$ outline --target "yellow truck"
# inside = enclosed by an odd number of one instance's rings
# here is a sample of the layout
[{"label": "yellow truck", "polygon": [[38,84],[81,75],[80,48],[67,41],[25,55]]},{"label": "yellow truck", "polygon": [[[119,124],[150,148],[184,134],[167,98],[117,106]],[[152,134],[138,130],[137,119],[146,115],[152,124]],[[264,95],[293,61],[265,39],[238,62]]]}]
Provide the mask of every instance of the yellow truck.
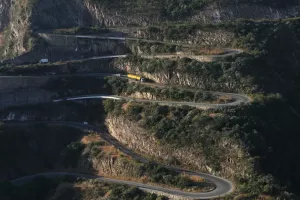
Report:
[{"label": "yellow truck", "polygon": [[146,80],[142,77],[137,75],[131,74],[127,74],[127,77],[131,79],[137,80],[143,82]]}]

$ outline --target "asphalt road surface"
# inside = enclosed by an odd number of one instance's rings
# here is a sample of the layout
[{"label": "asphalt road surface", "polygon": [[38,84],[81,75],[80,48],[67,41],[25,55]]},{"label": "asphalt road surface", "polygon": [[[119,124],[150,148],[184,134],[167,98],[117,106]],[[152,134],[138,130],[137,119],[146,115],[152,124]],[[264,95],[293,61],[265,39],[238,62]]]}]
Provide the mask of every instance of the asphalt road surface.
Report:
[{"label": "asphalt road surface", "polygon": [[[108,99],[123,100],[141,102],[148,102],[157,103],[161,105],[178,106],[190,106],[204,109],[213,108],[220,108],[224,107],[237,106],[241,104],[245,104],[250,102],[251,100],[247,95],[234,93],[229,93],[209,91],[212,94],[218,96],[225,96],[233,99],[233,102],[225,103],[221,104],[209,103],[187,102],[181,101],[154,100],[144,99],[140,99],[131,97],[127,97],[114,95],[98,94],[78,96],[62,98],[53,100],[53,102],[69,101],[89,99]],[[79,73],[77,74],[60,74],[52,75],[30,76],[0,76],[0,78],[21,78],[19,79],[25,78],[48,77],[76,77],[74,76],[83,77],[102,77],[115,76],[125,78],[126,76],[118,74],[108,73]],[[155,87],[163,87],[162,85],[150,83],[143,83]],[[186,89],[189,90],[194,90],[192,89]]]},{"label": "asphalt road surface", "polygon": [[53,102],[70,101],[89,99],[106,99],[123,100],[130,101],[143,102],[147,102],[156,103],[160,105],[179,106],[188,106],[205,109],[214,108],[220,108],[224,107],[237,106],[241,104],[245,104],[250,102],[250,98],[246,95],[230,93],[212,92],[213,94],[218,95],[225,95],[230,97],[234,99],[234,101],[229,103],[220,104],[208,103],[187,102],[181,101],[177,101],[159,100],[139,99],[138,98],[128,97],[113,95],[98,94],[92,95],[88,95],[69,97],[58,99],[53,100]]},{"label": "asphalt road surface", "polygon": [[[195,46],[195,44],[181,43],[174,42],[168,41],[163,41],[147,39],[140,38],[124,37],[111,37],[107,36],[89,35],[71,35],[59,34],[47,33],[49,34],[58,36],[69,37],[83,38],[90,39],[99,39],[108,40],[135,41],[140,41],[154,43],[159,43],[173,45],[179,45],[184,47],[188,47]],[[240,49],[236,49],[224,48],[224,53],[221,55],[203,55],[203,56],[215,58],[223,58],[225,57],[234,55],[239,54],[243,52],[244,51]],[[147,58],[151,58],[155,57],[162,58],[170,58],[175,57],[180,55],[173,54],[171,55],[158,55],[154,56],[146,55],[142,55],[142,57]],[[182,57],[186,57],[183,55],[179,56]],[[200,56],[202,55],[197,55]]]},{"label": "asphalt road surface", "polygon": [[[23,184],[33,179],[38,176],[43,176],[51,178],[69,175],[74,177],[78,177],[90,179],[95,179],[99,181],[111,182],[112,183],[124,184],[152,190],[193,199],[206,199],[220,197],[228,194],[233,191],[233,184],[229,181],[223,178],[208,174],[204,173],[196,172],[191,171],[174,167],[164,165],[164,167],[180,172],[183,172],[192,175],[198,176],[204,178],[209,181],[215,184],[216,188],[214,190],[207,192],[187,192],[176,189],[171,189],[158,186],[154,186],[135,182],[107,178],[99,176],[95,176],[83,174],[62,172],[51,172],[22,177],[11,181],[12,184],[19,185]],[[130,156],[134,159],[144,163],[150,162],[149,161],[124,146],[109,134],[101,131],[100,129],[94,126],[86,124],[76,122],[58,121],[41,121],[39,122],[35,121],[33,122],[5,122],[9,125],[24,125],[40,123],[45,123],[53,125],[63,125],[82,129],[86,130],[90,130],[98,133],[102,138],[121,151],[126,154]]]},{"label": "asphalt road surface", "polygon": [[[95,179],[101,181],[123,184],[131,185],[136,187],[158,191],[174,195],[195,199],[205,199],[214,198],[226,195],[233,191],[233,184],[229,181],[220,177],[204,173],[194,172],[183,169],[167,166],[166,167],[179,172],[184,172],[191,175],[199,176],[215,184],[216,188],[214,190],[207,192],[186,192],[175,189],[171,189],[167,188],[128,181],[107,178],[99,176],[93,176],[84,174],[80,174],[63,172],[51,172],[22,177],[11,181],[11,183],[18,185],[26,182],[40,175],[48,177],[56,177],[68,175],[76,177],[80,177],[90,179]],[[54,102],[86,99],[105,98],[118,100],[122,100],[144,102],[152,102],[165,105],[185,105],[204,108],[218,108],[228,106],[234,106],[250,102],[250,98],[248,96],[241,94],[226,93],[218,92],[211,92],[216,95],[223,95],[228,96],[234,99],[234,101],[229,103],[220,104],[204,103],[169,101],[164,101],[140,99],[111,95],[90,95],[70,97],[54,100]],[[128,149],[118,142],[117,140],[107,133],[104,133],[99,129],[97,127],[81,123],[73,122],[42,122],[44,123],[62,125],[76,127],[78,128],[92,130],[100,134],[102,138],[117,148],[124,153],[141,162],[148,162],[150,161]],[[135,38],[111,37],[76,35],[79,38],[94,38],[116,40],[139,40],[149,42],[158,42],[168,44],[174,44],[186,46],[192,46],[189,44],[184,44],[160,41],[139,39]],[[224,57],[241,53],[243,50],[229,49],[225,49],[225,54],[219,55],[211,55],[211,57]],[[54,75],[57,76],[120,76],[115,74],[90,74],[85,74]],[[124,58],[128,55],[114,55],[112,56],[104,56],[92,57],[84,60],[115,58]],[[42,123],[40,122],[5,122],[14,125],[19,125],[33,123]],[[29,77],[31,76],[20,76],[20,78]],[[9,76],[2,76],[2,78],[9,78]]]}]

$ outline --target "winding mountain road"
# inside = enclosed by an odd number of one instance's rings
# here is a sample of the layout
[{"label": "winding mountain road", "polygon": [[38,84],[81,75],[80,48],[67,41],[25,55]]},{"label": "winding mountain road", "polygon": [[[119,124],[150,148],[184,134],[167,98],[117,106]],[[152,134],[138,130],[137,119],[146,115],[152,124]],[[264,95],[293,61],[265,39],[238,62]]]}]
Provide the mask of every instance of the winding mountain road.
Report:
[{"label": "winding mountain road", "polygon": [[160,105],[179,106],[189,106],[203,109],[227,107],[241,105],[239,104],[245,103],[245,104],[250,102],[250,98],[248,96],[240,94],[226,93],[215,92],[214,94],[219,95],[223,94],[228,96],[234,99],[234,101],[229,103],[220,104],[208,103],[187,102],[181,101],[177,101],[159,100],[141,99],[137,98],[120,96],[114,95],[107,95],[103,94],[89,95],[77,96],[58,99],[53,100],[53,102],[70,101],[80,100],[91,99],[106,99],[123,100],[130,101],[143,102],[147,102],[156,103]]},{"label": "winding mountain road", "polygon": [[[153,43],[158,43],[170,45],[179,45],[183,47],[189,47],[198,46],[193,44],[175,42],[169,41],[163,41],[148,39],[139,38],[127,37],[113,37],[109,36],[89,35],[73,35],[49,33],[38,32],[39,35],[43,38],[47,40],[48,38],[46,35],[50,36],[63,37],[67,39],[68,37],[90,39],[110,40],[131,41],[139,41]],[[175,54],[164,54],[150,55],[140,54],[139,56],[150,59],[155,58],[170,58],[170,59],[178,57],[183,58],[185,57],[202,61],[206,61],[208,62],[213,61],[217,59],[221,59],[226,57],[235,55],[239,54],[243,52],[243,50],[239,49],[224,48],[223,50],[224,50],[223,54],[217,55],[197,55],[179,54],[173,53]],[[92,58],[85,59],[83,60],[100,59],[104,59],[100,57],[94,57]],[[122,58],[122,56],[126,57],[126,55],[118,55],[118,57]]]},{"label": "winding mountain road", "polygon": [[[246,104],[252,101],[247,95],[234,93],[229,93],[209,91],[212,94],[216,96],[221,96],[230,98],[234,101],[220,104],[214,103],[210,103],[188,102],[180,101],[158,100],[142,99],[130,97],[102,94],[98,94],[86,95],[54,99],[53,102],[69,101],[89,99],[108,99],[121,100],[141,102],[149,102],[156,103],[160,105],[179,106],[190,106],[203,109],[216,108],[221,108],[226,107],[237,106],[241,104]],[[0,76],[0,78],[7,78],[5,79],[14,78],[21,79],[43,77],[105,77],[114,76],[119,77],[126,78],[126,75],[115,74],[111,73],[81,73],[77,74],[59,74],[51,75],[19,76]],[[150,83],[143,83],[155,87],[164,87],[161,85]],[[193,89],[186,89],[189,90],[195,90]]]},{"label": "winding mountain road", "polygon": [[[156,191],[187,198],[194,199],[206,199],[220,197],[228,194],[233,191],[233,184],[229,181],[220,177],[215,176],[204,173],[195,172],[187,170],[169,166],[163,165],[165,167],[174,170],[178,172],[183,172],[187,174],[201,177],[215,184],[216,188],[214,190],[207,192],[187,192],[176,189],[171,189],[158,186],[154,186],[130,181],[119,180],[115,179],[107,178],[99,176],[93,176],[84,174],[61,172],[51,172],[22,177],[11,181],[12,184],[16,185],[20,185],[25,183],[33,179],[39,175],[52,178],[57,177],[68,175],[75,177],[79,177],[114,183],[123,184],[134,186],[144,189]],[[98,133],[102,138],[115,147],[124,153],[130,156],[134,159],[140,162],[146,163],[150,162],[150,161],[142,157],[124,146],[109,134],[101,131],[100,129],[94,126],[76,122],[58,121],[44,121],[36,122],[38,121],[30,122],[31,121],[23,122],[11,122],[7,121],[6,123],[9,125],[26,125],[31,124],[44,123],[52,125],[61,125],[93,131]]]},{"label": "winding mountain road", "polygon": [[[214,190],[207,192],[187,192],[175,189],[171,189],[162,187],[149,185],[135,182],[107,178],[99,176],[93,176],[84,174],[61,172],[50,172],[28,176],[23,177],[10,181],[16,185],[23,184],[31,180],[40,175],[48,177],[56,177],[68,175],[75,177],[79,177],[96,180],[121,184],[125,184],[138,187],[142,189],[156,191],[192,199],[207,199],[219,197],[229,194],[233,191],[233,184],[229,181],[220,177],[204,173],[201,173],[163,165],[166,167],[173,170],[201,177],[215,184],[216,188]],[[169,105],[184,106],[182,105],[192,106],[200,108],[219,108],[229,106],[234,106],[249,102],[251,101],[248,96],[241,94],[226,93],[218,92],[213,92],[215,95],[231,97],[234,101],[229,103],[219,104],[190,102],[168,101],[151,100],[112,95],[103,95],[99,94],[70,97],[52,100],[53,102],[68,101],[87,99],[95,99],[95,98],[133,101],[142,102],[151,102],[163,105]],[[79,123],[78,122],[54,121],[48,122],[42,121],[40,122],[4,122],[10,125],[23,125],[39,123],[45,123],[55,125],[61,125],[75,127],[77,128],[91,130],[98,133],[102,138],[121,151],[136,160],[145,163],[150,162],[150,161],[140,156],[124,146],[109,134],[103,132],[95,126]],[[85,35],[61,35],[67,37],[87,38],[96,39],[121,40],[125,41],[128,40],[139,40],[147,42],[157,42],[166,44],[170,44],[186,46],[192,46],[189,44],[184,44],[152,40],[145,40],[136,38],[114,37],[89,36]],[[230,49],[224,49],[225,53],[221,55],[202,55],[204,56],[214,58],[222,58],[243,52],[242,50]],[[65,74],[55,75],[56,77],[79,76],[120,76],[117,74],[98,74],[100,73],[93,74],[88,73],[84,74]],[[128,55],[114,55],[110,56],[101,56],[88,58],[83,60],[103,59],[112,58],[124,58]],[[161,58],[176,57],[186,57],[186,55],[177,55],[157,55]],[[145,55],[140,55],[145,58],[153,58],[153,56]],[[21,76],[18,78],[24,78],[33,77],[35,76]],[[2,78],[8,78],[11,76],[2,76]]]}]

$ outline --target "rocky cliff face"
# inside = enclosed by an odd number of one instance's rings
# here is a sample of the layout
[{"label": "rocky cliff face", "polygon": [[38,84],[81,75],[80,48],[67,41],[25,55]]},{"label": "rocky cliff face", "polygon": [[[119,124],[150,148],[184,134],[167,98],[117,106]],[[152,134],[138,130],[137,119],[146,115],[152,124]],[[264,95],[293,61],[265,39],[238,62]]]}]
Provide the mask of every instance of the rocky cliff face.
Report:
[{"label": "rocky cliff face", "polygon": [[213,23],[225,21],[235,20],[240,18],[247,19],[276,19],[294,17],[299,16],[300,12],[300,7],[296,5],[292,5],[292,4],[281,7],[275,7],[271,5],[259,3],[240,3],[236,4],[232,3],[233,4],[229,4],[220,6],[212,6],[208,7],[204,10],[199,12],[190,18],[193,21],[208,23]]},{"label": "rocky cliff face", "polygon": [[46,29],[50,29],[66,27],[83,26],[88,26],[93,25],[93,21],[91,16],[88,11],[85,5],[85,1],[83,0],[39,0],[36,5],[36,9],[32,12],[32,20],[33,28]]},{"label": "rocky cliff face", "polygon": [[90,151],[93,151],[91,145],[87,145],[78,161],[77,167],[79,168],[93,170],[97,171],[100,175],[120,177],[128,177],[139,178],[138,169],[139,171],[138,165],[135,165],[130,162],[129,162],[124,159],[116,158],[111,157],[113,156],[101,156],[93,157],[91,156],[92,152]]},{"label": "rocky cliff face", "polygon": [[97,26],[108,25],[106,26],[133,24],[138,24],[158,22],[158,17],[155,15],[144,17],[133,15],[124,16],[116,11],[109,10],[100,4],[99,5],[91,3],[89,0],[66,0],[62,1],[58,0],[39,0],[36,6],[39,8],[34,11],[32,16],[32,20],[34,27],[44,29],[49,29],[67,27],[99,25]]},{"label": "rocky cliff face", "polygon": [[[218,29],[220,30],[201,30],[199,29],[190,34],[184,36],[184,38],[176,40],[172,40],[169,42],[178,43],[197,44],[203,46],[225,46],[231,43],[234,39],[234,34],[235,33],[224,30]],[[148,31],[145,29],[140,29],[136,31],[131,31],[135,29],[132,29],[127,31],[129,35],[139,38],[147,38],[156,40],[161,41],[168,41],[168,39],[166,38],[168,30],[158,29],[156,33],[152,33]]]},{"label": "rocky cliff face", "polygon": [[[105,25],[109,26],[133,24],[145,25],[167,20],[158,13],[150,13],[145,15],[141,15],[138,13],[123,13],[116,10],[110,10],[99,4],[94,4],[87,0],[66,0],[62,1],[56,0],[40,0],[36,7],[40,8],[33,12],[33,24],[40,28],[48,28],[69,27],[79,25]],[[222,21],[234,20],[239,18],[254,19],[260,19],[265,18],[274,19],[298,16],[300,12],[300,6],[288,5],[282,8],[277,8],[273,6],[256,3],[243,3],[240,4],[213,5],[199,11],[195,11],[192,17],[185,19],[203,23],[214,23]]]},{"label": "rocky cliff face", "polygon": [[251,177],[252,167],[247,157],[250,155],[243,151],[240,145],[229,139],[223,139],[216,141],[218,148],[216,151],[222,152],[223,157],[219,161],[222,167],[218,170],[213,169],[209,164],[208,158],[206,157],[204,152],[201,152],[200,148],[195,146],[176,148],[165,144],[163,145],[144,129],[139,127],[135,123],[128,120],[123,117],[118,117],[110,115],[106,120],[107,125],[112,136],[135,151],[151,157],[162,162],[170,162],[175,160],[179,161],[181,166],[196,170],[203,172],[208,172],[230,178],[239,176],[240,177],[247,178]]},{"label": "rocky cliff face", "polygon": [[9,0],[2,0],[0,3],[0,32],[6,27],[9,22],[9,14],[11,3],[11,1]]},{"label": "rocky cliff face", "polygon": [[[158,83],[174,85],[179,85],[184,86],[195,87],[199,89],[216,91],[231,92],[241,91],[246,92],[251,92],[255,90],[257,86],[252,84],[251,77],[245,77],[241,75],[238,71],[235,72],[235,76],[233,77],[229,75],[233,69],[225,70],[221,73],[223,73],[222,82],[220,79],[210,75],[206,75],[205,73],[199,74],[194,73],[183,69],[181,67],[166,69],[158,65],[157,69],[153,72],[146,72],[144,68],[152,65],[148,64],[152,61],[150,59],[142,63],[127,61],[120,59],[111,65],[121,70],[127,71],[129,73],[140,74],[147,78],[154,81]],[[209,57],[203,56],[203,58],[211,58]],[[201,61],[212,61],[210,60],[203,60]]]},{"label": "rocky cliff face", "polygon": [[3,39],[4,41],[4,47],[1,52],[4,57],[11,57],[22,54],[30,49],[30,40],[29,42],[30,36],[30,32],[29,28],[31,23],[30,18],[33,6],[32,0],[26,0],[18,2],[11,0],[5,0],[0,3],[0,33],[3,29],[7,30],[3,33],[4,37]]},{"label": "rocky cliff face", "polygon": [[[132,24],[143,26],[146,25],[155,24],[169,20],[166,16],[162,16],[158,8],[150,12],[143,12],[144,8],[140,8],[140,12],[128,12],[133,8],[126,7],[119,11],[115,8],[107,8],[100,4],[92,3],[88,0],[27,0],[17,3],[13,0],[4,0],[0,2],[0,31],[7,27],[8,32],[5,39],[7,44],[3,54],[10,57],[21,54],[30,50],[32,41],[30,41],[30,30],[62,28],[80,26],[90,26],[94,25],[101,26],[120,26]],[[300,11],[300,7],[296,5],[287,5],[284,7],[278,8],[264,4],[254,3],[248,4],[243,3],[239,4],[212,5],[201,10],[195,11],[188,17],[182,19],[190,22],[213,23],[224,21],[233,20],[240,18],[253,19],[260,19],[264,18],[271,19],[285,18],[299,15]],[[220,42],[225,42],[222,38]],[[205,40],[203,43],[207,43]]]},{"label": "rocky cliff face", "polygon": [[[156,13],[146,12],[142,15],[137,12],[125,12],[115,9],[107,8],[100,4],[91,3],[89,0],[66,0],[62,1],[56,0],[39,0],[36,6],[39,7],[33,13],[33,24],[39,28],[48,28],[70,27],[80,25],[88,26],[91,25],[98,25],[117,26],[131,24],[146,25],[168,20],[159,13],[159,8],[157,8]],[[233,4],[217,5],[212,5],[201,10],[193,12],[191,17],[188,17],[184,20],[205,23],[214,23],[222,21],[234,20],[239,18],[256,19],[260,19],[265,18],[274,19],[298,16],[300,12],[300,7],[291,4],[281,8],[277,8],[267,3],[266,4],[256,3],[241,3],[237,4],[231,3]]]}]

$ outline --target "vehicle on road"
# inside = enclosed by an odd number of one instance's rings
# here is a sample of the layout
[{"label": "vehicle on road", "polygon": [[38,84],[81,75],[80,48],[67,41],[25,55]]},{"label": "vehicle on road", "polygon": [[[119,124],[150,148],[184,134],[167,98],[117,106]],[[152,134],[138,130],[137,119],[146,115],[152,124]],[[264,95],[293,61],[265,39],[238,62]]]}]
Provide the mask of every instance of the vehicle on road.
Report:
[{"label": "vehicle on road", "polygon": [[56,72],[46,72],[43,74],[48,75],[56,75]]},{"label": "vehicle on road", "polygon": [[56,72],[50,72],[50,75],[56,75]]},{"label": "vehicle on road", "polygon": [[88,125],[88,122],[83,122],[83,124]]},{"label": "vehicle on road", "polygon": [[131,74],[127,74],[127,77],[131,79],[137,80],[143,82],[145,82],[145,78],[142,77],[137,75]]},{"label": "vehicle on road", "polygon": [[38,62],[41,63],[48,63],[49,62],[48,58],[43,58],[45,59],[42,59]]}]

